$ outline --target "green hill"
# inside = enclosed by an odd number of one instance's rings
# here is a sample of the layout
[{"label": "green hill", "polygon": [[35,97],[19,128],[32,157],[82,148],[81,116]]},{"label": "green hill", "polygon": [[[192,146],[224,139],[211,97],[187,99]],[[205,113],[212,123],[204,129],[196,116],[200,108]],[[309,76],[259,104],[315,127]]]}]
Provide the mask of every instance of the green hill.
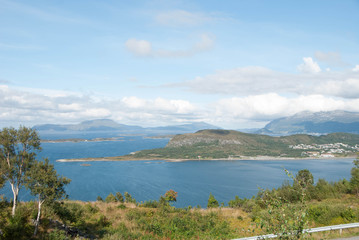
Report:
[{"label": "green hill", "polygon": [[237,158],[249,156],[254,157],[261,156],[284,157],[307,157],[317,152],[319,154],[329,154],[335,156],[343,156],[354,155],[359,149],[359,135],[346,133],[335,133],[319,136],[313,136],[304,134],[278,137],[273,137],[265,135],[251,134],[230,130],[202,130],[195,133],[178,135],[171,139],[165,148],[146,150],[140,151],[127,156],[134,159],[210,159]]}]

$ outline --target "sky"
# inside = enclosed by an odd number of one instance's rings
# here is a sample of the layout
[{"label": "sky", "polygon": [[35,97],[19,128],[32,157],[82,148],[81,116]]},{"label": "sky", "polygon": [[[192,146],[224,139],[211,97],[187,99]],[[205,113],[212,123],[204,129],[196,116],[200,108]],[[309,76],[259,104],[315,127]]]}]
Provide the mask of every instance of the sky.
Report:
[{"label": "sky", "polygon": [[359,0],[271,0],[227,0],[223,1],[205,0],[147,0],[126,1],[104,0],[53,1],[41,0],[0,0],[0,127],[45,124],[68,124],[95,119],[111,119],[123,124],[145,126],[160,126],[204,122],[228,129],[261,128],[271,120],[305,111],[311,112],[341,110],[359,112]]}]

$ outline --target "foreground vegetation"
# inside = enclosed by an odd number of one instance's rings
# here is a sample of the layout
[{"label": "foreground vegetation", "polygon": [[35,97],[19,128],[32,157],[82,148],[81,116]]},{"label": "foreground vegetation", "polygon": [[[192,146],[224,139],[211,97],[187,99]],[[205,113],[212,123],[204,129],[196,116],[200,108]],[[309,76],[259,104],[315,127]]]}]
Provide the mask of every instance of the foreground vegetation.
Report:
[{"label": "foreground vegetation", "polygon": [[[359,159],[351,171],[352,176],[350,180],[342,180],[330,183],[321,178],[314,185],[312,174],[307,170],[300,170],[295,177],[288,173],[292,180],[284,183],[280,188],[269,190],[260,190],[257,195],[249,199],[242,199],[236,196],[225,206],[220,206],[214,195],[209,194],[207,209],[189,207],[185,208],[174,208],[170,203],[177,200],[177,192],[170,190],[158,199],[139,203],[128,193],[111,193],[104,199],[98,198],[96,202],[65,201],[56,201],[46,204],[43,210],[41,224],[37,236],[33,235],[34,226],[33,222],[37,214],[35,202],[21,202],[18,206],[15,216],[11,216],[11,202],[2,199],[0,206],[1,219],[0,223],[1,239],[148,239],[231,239],[241,237],[272,233],[280,234],[281,239],[327,239],[338,236],[338,232],[305,235],[295,230],[330,225],[354,222],[359,222],[359,200],[357,195],[359,187]],[[359,235],[358,230],[349,230],[350,235]]]},{"label": "foreground vegetation", "polygon": [[[63,188],[71,180],[58,176],[54,168],[46,159],[42,161],[35,160],[36,151],[40,149],[39,140],[35,131],[25,128],[17,129],[3,129],[0,133],[0,188],[7,182],[11,185],[14,198],[10,200],[0,198],[0,239],[50,239],[55,240],[72,239],[227,239],[273,233],[278,234],[280,239],[326,239],[334,237],[333,233],[328,233],[313,235],[307,235],[302,232],[305,228],[354,222],[359,222],[359,160],[354,160],[354,166],[351,171],[351,179],[330,183],[323,179],[319,179],[315,184],[312,174],[306,169],[299,171],[295,176],[287,171],[288,179],[280,188],[269,190],[261,189],[256,196],[249,199],[236,197],[227,204],[219,204],[214,195],[209,193],[207,209],[189,207],[185,208],[175,208],[170,204],[177,200],[178,194],[173,190],[168,191],[158,199],[139,203],[128,193],[110,193],[104,200],[100,197],[94,202],[69,201],[63,198],[67,196]],[[27,188],[36,197],[36,201],[24,202],[18,202],[18,193],[23,188]],[[350,234],[359,235],[355,230],[351,230]]]}]

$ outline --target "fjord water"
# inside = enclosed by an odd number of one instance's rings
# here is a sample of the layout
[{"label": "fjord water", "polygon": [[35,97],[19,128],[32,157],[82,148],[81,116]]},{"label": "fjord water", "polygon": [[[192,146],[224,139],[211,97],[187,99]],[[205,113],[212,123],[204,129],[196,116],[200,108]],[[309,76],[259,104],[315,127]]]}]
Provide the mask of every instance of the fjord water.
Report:
[{"label": "fjord water", "polygon": [[[138,136],[124,136],[122,141],[42,143],[43,151],[38,154],[39,158],[48,157],[60,175],[66,176],[72,180],[66,189],[70,199],[88,201],[95,201],[98,195],[104,198],[111,192],[129,192],[137,201],[156,200],[168,190],[172,189],[178,192],[176,207],[197,206],[206,207],[209,194],[212,193],[218,201],[227,204],[229,200],[234,199],[235,195],[249,198],[257,193],[259,186],[264,189],[278,187],[289,178],[285,175],[284,168],[294,173],[302,169],[309,169],[317,180],[322,177],[328,181],[336,181],[343,178],[350,179],[350,170],[353,166],[353,159],[325,160],[257,161],[250,160],[232,161],[190,161],[178,162],[156,161],[129,161],[107,162],[87,162],[91,166],[82,166],[83,162],[56,162],[56,159],[71,158],[97,157],[123,155],[138,150],[162,147],[166,145],[169,139],[151,139]],[[28,200],[32,197],[23,189],[19,200]],[[11,200],[11,189],[4,188],[0,190],[0,194],[4,193]]]}]

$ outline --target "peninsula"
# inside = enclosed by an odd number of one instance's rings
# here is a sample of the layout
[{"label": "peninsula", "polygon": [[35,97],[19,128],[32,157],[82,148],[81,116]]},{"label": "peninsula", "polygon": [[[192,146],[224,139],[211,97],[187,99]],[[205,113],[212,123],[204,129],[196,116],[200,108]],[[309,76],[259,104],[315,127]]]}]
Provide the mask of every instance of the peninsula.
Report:
[{"label": "peninsula", "polygon": [[175,161],[184,160],[224,160],[247,159],[292,159],[348,157],[356,156],[359,151],[359,135],[346,133],[332,133],[327,135],[315,136],[302,134],[289,136],[275,137],[265,135],[244,133],[232,130],[201,130],[193,133],[177,135],[172,138],[166,147],[139,151],[127,155],[114,157],[91,158],[77,159],[63,159],[57,160],[62,162],[73,161],[110,161],[133,160],[171,160]]}]

